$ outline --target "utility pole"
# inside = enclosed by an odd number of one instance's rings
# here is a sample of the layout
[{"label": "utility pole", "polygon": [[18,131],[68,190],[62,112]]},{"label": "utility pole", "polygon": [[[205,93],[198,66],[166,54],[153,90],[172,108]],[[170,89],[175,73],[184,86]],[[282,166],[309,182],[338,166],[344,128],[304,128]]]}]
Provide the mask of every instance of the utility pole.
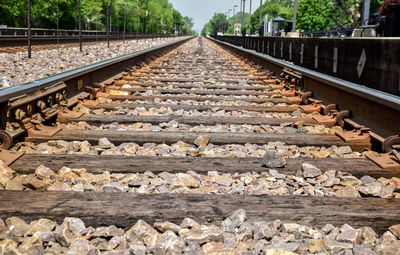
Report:
[{"label": "utility pole", "polygon": [[28,0],[28,15],[27,19],[28,31],[28,58],[31,58],[31,0]]},{"label": "utility pole", "polygon": [[109,0],[107,0],[106,16],[106,30],[107,40],[107,44],[108,48],[110,47],[109,34]]},{"label": "utility pole", "polygon": [[[260,0],[259,15],[259,27],[261,27],[262,23],[262,0]],[[296,1],[298,0],[294,0]]]},{"label": "utility pole", "polygon": [[136,14],[136,39],[138,43],[139,24],[139,12],[137,9]]},{"label": "utility pole", "polygon": [[78,18],[79,34],[79,42],[80,52],[82,52],[82,34],[81,17],[81,0],[78,0]]},{"label": "utility pole", "polygon": [[369,14],[370,8],[370,0],[364,0],[363,7],[362,24],[360,25],[368,25]]},{"label": "utility pole", "polygon": [[297,12],[298,0],[295,0],[294,3],[294,10],[293,21],[292,28],[292,32],[296,31],[296,24]]},{"label": "utility pole", "polygon": [[126,29],[126,17],[127,5],[125,1],[124,19],[123,34],[123,43],[125,43]]},{"label": "utility pole", "polygon": [[242,33],[242,35],[244,30],[244,36],[246,35],[245,22],[244,17],[245,19],[244,13],[245,15],[245,4],[246,0],[243,0],[243,4],[242,15],[242,25],[243,23]]},{"label": "utility pole", "polygon": [[252,0],[250,0],[250,11],[249,26],[249,35],[251,35],[251,27],[252,13]]}]

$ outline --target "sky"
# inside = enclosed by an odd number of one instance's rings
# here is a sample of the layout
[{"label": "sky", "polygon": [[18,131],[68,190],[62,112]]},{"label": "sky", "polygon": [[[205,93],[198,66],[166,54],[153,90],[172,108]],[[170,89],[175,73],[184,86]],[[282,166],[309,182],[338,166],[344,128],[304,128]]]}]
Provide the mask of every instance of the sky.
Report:
[{"label": "sky", "polygon": [[[233,9],[234,5],[240,6],[241,0],[169,0],[169,2],[173,4],[174,8],[178,10],[184,16],[188,16],[194,18],[194,30],[200,32],[204,25],[210,20],[214,13],[218,12],[223,13],[227,12],[229,9]],[[259,7],[260,0],[252,0],[252,12]],[[246,2],[245,12],[248,12],[249,10],[250,1],[248,0]],[[236,7],[236,12],[240,11],[240,7]],[[231,10],[231,17],[233,13]]]}]

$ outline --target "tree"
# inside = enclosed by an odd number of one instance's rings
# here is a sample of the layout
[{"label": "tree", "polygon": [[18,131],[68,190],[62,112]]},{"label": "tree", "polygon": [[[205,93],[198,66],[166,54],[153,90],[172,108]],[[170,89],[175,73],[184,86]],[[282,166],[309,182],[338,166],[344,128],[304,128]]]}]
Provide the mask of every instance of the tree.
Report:
[{"label": "tree", "polygon": [[[127,18],[126,31],[131,32],[135,31],[159,33],[173,33],[175,29],[186,34],[192,34],[193,20],[189,17],[183,17],[179,11],[175,10],[168,0],[109,0],[110,4],[111,24],[114,31],[122,31],[124,26],[124,14],[126,8]],[[56,28],[58,23],[60,29],[77,29],[77,0],[32,0],[32,26],[38,28]],[[27,4],[26,0],[0,0],[0,24],[4,24],[12,27],[26,27]],[[105,30],[106,22],[106,4],[107,0],[81,0],[81,6],[82,20],[85,25],[86,29],[96,29]],[[136,18],[139,17],[139,28],[136,27]]]},{"label": "tree", "polygon": [[298,6],[297,25],[296,25],[298,29],[302,29],[308,31],[318,30],[322,30],[326,29],[331,21],[332,3],[330,0],[300,0]]}]

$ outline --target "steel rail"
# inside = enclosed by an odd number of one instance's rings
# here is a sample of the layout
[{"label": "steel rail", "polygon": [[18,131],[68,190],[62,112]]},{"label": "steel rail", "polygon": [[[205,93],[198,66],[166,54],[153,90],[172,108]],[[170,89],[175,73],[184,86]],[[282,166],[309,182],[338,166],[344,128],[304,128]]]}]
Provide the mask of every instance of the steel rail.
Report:
[{"label": "steel rail", "polygon": [[192,38],[193,37],[189,37],[173,42],[168,43],[147,49],[127,54],[92,64],[50,76],[29,82],[17,85],[7,88],[0,89],[0,103],[4,103],[10,99],[26,94],[28,94],[43,88],[51,86],[60,82],[64,82],[92,72],[97,71],[124,61],[132,59],[162,50],[172,46],[180,44]]}]

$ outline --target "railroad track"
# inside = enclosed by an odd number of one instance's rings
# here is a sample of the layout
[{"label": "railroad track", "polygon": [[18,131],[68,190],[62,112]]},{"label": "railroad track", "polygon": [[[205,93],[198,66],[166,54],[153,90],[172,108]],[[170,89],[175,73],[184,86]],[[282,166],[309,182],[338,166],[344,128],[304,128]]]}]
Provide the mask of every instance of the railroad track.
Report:
[{"label": "railroad track", "polygon": [[[395,157],[399,138],[394,136],[386,140],[349,118],[349,111],[333,104],[325,105],[308,93],[299,91],[302,81],[301,74],[286,69],[280,75],[207,39],[197,38],[189,41],[185,40],[110,62],[89,70],[81,70],[67,76],[54,78],[47,83],[27,85],[29,93],[23,88],[12,88],[2,95],[4,131],[0,132],[3,150],[0,155],[6,161],[1,166],[0,216],[6,223],[0,222],[0,248],[4,252],[36,250],[58,253],[69,250],[74,254],[102,253],[107,254],[181,254],[307,254],[311,253],[346,254],[395,254],[400,252],[400,182],[399,165]],[[370,150],[383,150],[388,154],[379,154]]]},{"label": "railroad track", "polygon": [[[32,46],[32,51],[44,50],[48,50],[60,48],[75,47],[80,44],[76,43],[56,43],[52,40],[51,44],[35,45]],[[0,47],[0,53],[14,53],[18,52],[27,51],[28,50],[27,46],[23,46],[20,45],[16,46],[6,46]],[[94,45],[105,41],[102,41],[104,40],[100,41],[83,42],[84,45]],[[140,38],[134,39],[130,39],[128,40],[150,39],[147,37],[142,37]],[[112,40],[111,43],[120,42],[122,42],[122,40]],[[156,39],[158,38],[154,38],[152,39]]]}]

